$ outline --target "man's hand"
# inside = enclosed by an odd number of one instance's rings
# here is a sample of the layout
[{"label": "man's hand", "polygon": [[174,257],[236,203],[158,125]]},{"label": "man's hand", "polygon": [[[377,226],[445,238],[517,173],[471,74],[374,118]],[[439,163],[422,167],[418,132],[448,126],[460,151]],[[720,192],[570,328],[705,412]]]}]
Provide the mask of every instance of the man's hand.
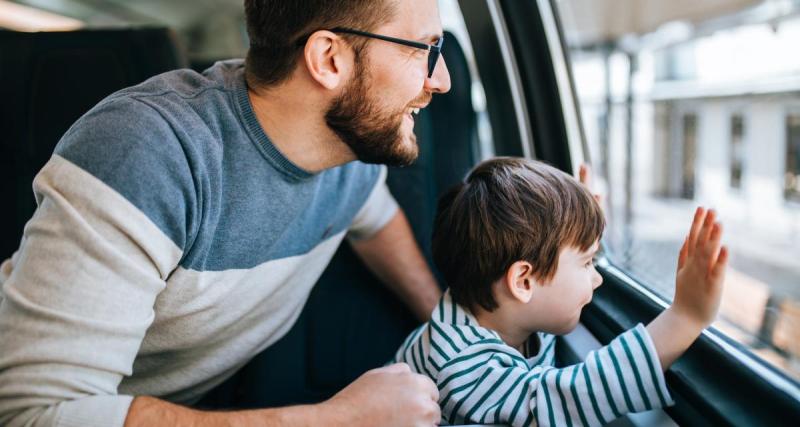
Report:
[{"label": "man's hand", "polygon": [[320,405],[326,424],[333,425],[368,426],[430,426],[438,424],[440,420],[440,410],[438,404],[439,393],[435,384],[427,377],[413,373],[405,363],[399,363],[369,371],[364,374],[329,400]]},{"label": "man's hand", "polygon": [[676,313],[683,316],[703,328],[711,324],[715,318],[719,308],[728,256],[727,249],[721,243],[722,227],[715,219],[716,215],[713,210],[707,211],[702,208],[697,208],[690,231],[684,242],[679,255],[675,295],[672,307]]}]

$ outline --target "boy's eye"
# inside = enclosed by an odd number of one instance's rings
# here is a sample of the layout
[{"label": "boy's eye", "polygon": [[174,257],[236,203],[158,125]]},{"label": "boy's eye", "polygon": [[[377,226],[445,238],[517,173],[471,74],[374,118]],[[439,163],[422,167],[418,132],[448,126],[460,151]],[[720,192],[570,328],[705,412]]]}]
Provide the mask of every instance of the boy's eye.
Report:
[{"label": "boy's eye", "polygon": [[593,264],[593,259],[591,259],[585,264],[585,268],[588,268],[592,266]]}]

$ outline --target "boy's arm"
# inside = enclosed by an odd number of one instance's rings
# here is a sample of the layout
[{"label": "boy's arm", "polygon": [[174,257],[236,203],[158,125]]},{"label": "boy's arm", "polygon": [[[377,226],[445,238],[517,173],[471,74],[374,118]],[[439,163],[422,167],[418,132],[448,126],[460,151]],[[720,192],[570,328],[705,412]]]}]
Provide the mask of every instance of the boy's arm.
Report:
[{"label": "boy's arm", "polygon": [[697,208],[691,229],[680,251],[675,296],[672,306],[663,312],[646,327],[652,338],[663,369],[666,370],[676,359],[682,355],[705,328],[713,322],[719,308],[728,256],[727,249],[721,245],[722,227],[715,220],[715,212]]},{"label": "boy's arm", "polygon": [[569,425],[578,423],[589,426],[603,425],[629,412],[639,412],[673,404],[667,388],[655,349],[645,328],[641,324],[617,337],[608,345],[590,353],[586,360],[582,363],[563,368],[544,366],[528,367],[526,361],[502,344],[473,345],[464,350],[445,364],[437,376],[443,418],[452,424],[486,423],[491,424],[509,424],[513,426],[529,426],[534,419],[539,426]]}]

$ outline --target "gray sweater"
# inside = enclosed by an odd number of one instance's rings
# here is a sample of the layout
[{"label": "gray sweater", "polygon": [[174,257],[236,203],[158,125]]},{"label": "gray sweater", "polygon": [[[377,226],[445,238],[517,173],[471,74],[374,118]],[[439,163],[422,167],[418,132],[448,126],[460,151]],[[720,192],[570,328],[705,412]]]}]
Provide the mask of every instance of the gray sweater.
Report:
[{"label": "gray sweater", "polygon": [[134,395],[150,395],[181,403],[192,403],[286,333],[298,317],[310,291],[344,237],[363,238],[376,232],[394,216],[397,207],[384,183],[386,168],[354,162],[312,175],[293,164],[274,147],[257,122],[248,99],[241,60],[218,63],[203,74],[184,70],[167,73],[108,97],[80,119],[62,138],[53,156],[33,182],[38,209],[27,226],[19,249],[0,269],[0,425],[122,426]]}]

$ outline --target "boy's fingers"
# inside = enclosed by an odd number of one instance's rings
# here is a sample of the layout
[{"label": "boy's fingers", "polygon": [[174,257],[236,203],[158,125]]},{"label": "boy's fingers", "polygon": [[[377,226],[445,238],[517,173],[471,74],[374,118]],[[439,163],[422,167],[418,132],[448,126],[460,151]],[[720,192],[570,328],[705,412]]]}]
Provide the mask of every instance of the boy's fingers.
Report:
[{"label": "boy's fingers", "polygon": [[590,190],[592,189],[591,174],[591,170],[590,166],[586,163],[582,163],[579,168],[578,176],[579,182]]},{"label": "boy's fingers", "polygon": [[702,207],[698,207],[696,210],[691,227],[689,233],[687,237],[687,255],[692,256],[694,252],[696,242],[698,234],[705,218],[705,211]]},{"label": "boy's fingers", "polygon": [[712,269],[719,255],[721,243],[722,229],[722,224],[715,222],[712,226],[708,241],[704,244],[704,256],[707,260],[707,269]]},{"label": "boy's fingers", "polygon": [[697,255],[707,257],[710,249],[708,248],[711,231],[714,225],[713,218],[714,214],[714,210],[707,210],[702,225],[696,236],[695,247],[694,249]]},{"label": "boy's fingers", "polygon": [[711,270],[712,277],[716,278],[721,276],[724,272],[728,261],[729,253],[726,247],[722,246],[720,249],[719,254],[716,261]]},{"label": "boy's fingers", "polygon": [[684,240],[684,241],[679,251],[678,266],[678,270],[680,270],[685,264],[688,254],[688,235]]},{"label": "boy's fingers", "polygon": [[703,226],[699,235],[698,236],[698,244],[704,246],[708,244],[711,238],[711,234],[715,227],[716,212],[712,209],[707,211]]}]

